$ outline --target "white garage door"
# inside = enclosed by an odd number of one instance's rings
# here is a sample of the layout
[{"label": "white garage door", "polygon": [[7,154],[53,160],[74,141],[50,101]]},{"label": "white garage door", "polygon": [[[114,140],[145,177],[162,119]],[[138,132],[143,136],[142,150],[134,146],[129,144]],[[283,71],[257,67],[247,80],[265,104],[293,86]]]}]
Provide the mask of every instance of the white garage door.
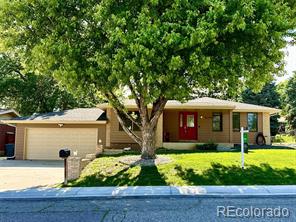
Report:
[{"label": "white garage door", "polygon": [[94,153],[97,145],[97,136],[98,132],[96,128],[89,129],[91,128],[27,128],[26,133],[26,159],[34,159],[55,160],[59,159],[59,150],[62,148],[69,148],[71,151],[71,156],[75,150],[78,152],[77,156],[83,157],[87,154]]}]

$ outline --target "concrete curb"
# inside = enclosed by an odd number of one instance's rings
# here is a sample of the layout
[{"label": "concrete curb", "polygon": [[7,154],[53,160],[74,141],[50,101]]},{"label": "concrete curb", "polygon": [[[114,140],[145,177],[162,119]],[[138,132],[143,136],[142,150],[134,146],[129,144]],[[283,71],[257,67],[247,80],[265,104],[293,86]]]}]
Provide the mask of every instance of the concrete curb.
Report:
[{"label": "concrete curb", "polygon": [[281,197],[296,197],[296,185],[292,185],[288,186],[142,186],[120,187],[84,187],[62,188],[33,188],[21,190],[14,190],[10,191],[0,190],[0,200],[43,199],[74,199],[103,198],[131,198],[164,197],[231,197],[272,197],[276,196]]}]

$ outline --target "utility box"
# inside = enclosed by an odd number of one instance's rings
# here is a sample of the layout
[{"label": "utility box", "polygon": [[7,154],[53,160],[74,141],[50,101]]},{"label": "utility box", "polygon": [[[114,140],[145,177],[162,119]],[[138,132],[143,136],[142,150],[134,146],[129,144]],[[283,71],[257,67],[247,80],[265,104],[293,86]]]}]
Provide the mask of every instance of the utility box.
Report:
[{"label": "utility box", "polygon": [[247,144],[249,144],[249,135],[246,133],[244,133],[243,140],[244,138],[244,143]]}]

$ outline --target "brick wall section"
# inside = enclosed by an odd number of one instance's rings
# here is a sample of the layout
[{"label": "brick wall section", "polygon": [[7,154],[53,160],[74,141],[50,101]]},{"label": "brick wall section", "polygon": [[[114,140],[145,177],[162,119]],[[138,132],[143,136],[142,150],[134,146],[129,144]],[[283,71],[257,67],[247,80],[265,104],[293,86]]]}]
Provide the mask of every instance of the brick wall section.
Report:
[{"label": "brick wall section", "polygon": [[81,171],[81,158],[79,157],[68,157],[67,160],[67,179],[69,180],[73,180],[79,178]]},{"label": "brick wall section", "polygon": [[9,126],[4,124],[0,124],[0,154],[4,153],[5,148],[5,144],[9,143],[7,142],[14,143],[14,137],[13,135],[9,136],[11,137],[10,140],[12,141],[8,141],[8,137],[7,132],[15,133],[15,127]]}]

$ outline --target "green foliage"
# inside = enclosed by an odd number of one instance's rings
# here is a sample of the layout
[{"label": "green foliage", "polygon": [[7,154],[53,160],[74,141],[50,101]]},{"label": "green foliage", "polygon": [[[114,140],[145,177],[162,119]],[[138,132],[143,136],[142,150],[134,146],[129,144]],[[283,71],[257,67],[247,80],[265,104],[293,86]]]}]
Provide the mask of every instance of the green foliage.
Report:
[{"label": "green foliage", "polygon": [[[281,108],[281,97],[277,90],[275,83],[267,83],[262,89],[259,93],[254,93],[252,90],[248,89],[243,92],[240,99],[241,101],[246,103],[265,106],[275,108]],[[277,134],[279,125],[278,118],[281,116],[277,115],[274,115],[270,117],[271,136],[272,135],[273,136]]]},{"label": "green foliage", "polygon": [[206,150],[204,151],[215,150],[216,152],[218,145],[212,142],[208,142],[210,143],[201,144],[197,144],[196,147],[197,150]]},{"label": "green foliage", "polygon": [[283,135],[280,134],[276,135],[273,142],[288,143],[294,143],[296,142],[296,138],[295,136],[287,135]]},{"label": "green foliage", "polygon": [[22,74],[22,67],[16,59],[13,59],[4,54],[0,54],[0,106],[3,106],[13,108],[18,111],[23,115],[30,115],[34,113],[41,113],[50,112],[59,109],[64,110],[69,108],[93,106],[95,101],[93,103],[86,95],[75,96],[67,91],[65,87],[59,85],[57,81],[52,78],[51,76],[37,75],[33,73]]},{"label": "green foliage", "polygon": [[285,109],[286,117],[289,125],[291,129],[295,130],[296,128],[296,74],[294,71],[294,74],[288,81],[286,85],[284,100],[285,104],[286,104]]},{"label": "green foliage", "polygon": [[[286,94],[286,90],[288,82],[288,80],[284,80],[280,82],[276,85],[276,90],[279,95],[280,95],[281,107],[282,108],[286,107],[285,106],[284,102],[285,100]],[[283,115],[285,112],[285,110],[282,110]]]},{"label": "green foliage", "polygon": [[267,0],[227,1],[222,0],[182,1],[176,0],[154,1],[131,1],[101,0],[59,1],[29,0],[17,1],[1,0],[1,37],[8,49],[19,52],[28,70],[35,70],[45,73],[51,72],[57,77],[72,86],[93,83],[103,93],[120,91],[124,87],[133,87],[135,94],[131,97],[143,96],[146,104],[156,101],[160,96],[171,99],[183,100],[189,97],[195,88],[199,90],[217,88],[223,89],[234,95],[240,87],[245,84],[254,89],[260,89],[266,81],[272,78],[271,73],[279,73],[283,68],[282,64],[283,54],[280,50],[286,43],[282,37],[292,35],[289,31],[295,27],[295,5],[293,1],[277,0]]}]

